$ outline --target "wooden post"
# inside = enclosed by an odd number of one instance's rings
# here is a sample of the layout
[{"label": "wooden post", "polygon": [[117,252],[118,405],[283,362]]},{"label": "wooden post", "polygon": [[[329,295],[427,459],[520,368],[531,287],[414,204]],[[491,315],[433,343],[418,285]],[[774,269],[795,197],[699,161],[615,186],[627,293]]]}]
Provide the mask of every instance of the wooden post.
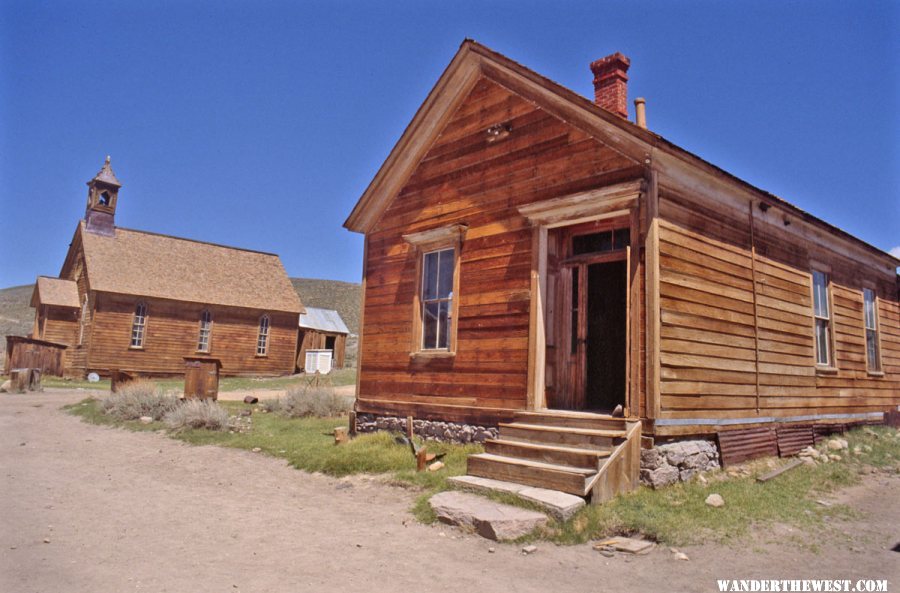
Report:
[{"label": "wooden post", "polygon": [[756,254],[755,229],[753,211],[754,202],[751,200],[749,204],[749,223],[751,254],[751,273],[753,306],[754,328],[755,360],[755,378],[756,412],[758,416],[760,412],[760,374],[759,370],[760,364],[759,315],[759,308],[757,294]]},{"label": "wooden post", "polygon": [[425,445],[421,449],[416,452],[417,473],[426,470],[427,458],[427,451]]},{"label": "wooden post", "polygon": [[414,435],[414,421],[412,416],[407,416],[406,421],[406,434],[407,438],[412,439]]},{"label": "wooden post", "polygon": [[357,415],[356,411],[352,410],[349,413],[349,435],[354,438],[357,434]]},{"label": "wooden post", "polygon": [[340,445],[349,442],[348,429],[347,427],[341,426],[334,429],[334,433],[335,445]]}]

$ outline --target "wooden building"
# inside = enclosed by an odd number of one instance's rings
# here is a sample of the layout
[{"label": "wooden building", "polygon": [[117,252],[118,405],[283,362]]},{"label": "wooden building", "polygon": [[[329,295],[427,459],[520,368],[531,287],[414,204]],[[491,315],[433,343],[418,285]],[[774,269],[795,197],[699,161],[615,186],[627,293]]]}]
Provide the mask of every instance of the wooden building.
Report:
[{"label": "wooden building", "polygon": [[[622,405],[626,421],[640,421],[643,434],[658,437],[719,432],[728,428],[789,422],[846,422],[876,418],[900,403],[900,310],[896,258],[701,159],[645,128],[639,99],[637,124],[627,120],[627,58],[618,53],[593,63],[595,98],[592,102],[480,44],[465,41],[347,219],[345,227],[365,235],[357,410],[363,412],[501,425],[501,439],[574,445],[586,441],[559,435],[561,428],[611,428],[609,412]],[[504,463],[503,454],[546,459],[564,454],[551,448],[514,451],[510,443],[488,447],[488,459],[470,462],[470,472],[515,478],[527,483],[525,464]]]},{"label": "wooden building", "polygon": [[297,370],[305,369],[306,354],[308,350],[330,350],[332,354],[332,368],[339,369],[344,367],[346,344],[349,330],[336,310],[305,306],[305,313],[300,315],[299,324]]},{"label": "wooden building", "polygon": [[79,222],[58,278],[38,277],[31,305],[36,309],[33,337],[68,345],[64,357],[66,374],[80,376],[93,371],[106,376],[115,370],[144,375],[178,375],[184,372],[186,356],[205,356],[220,359],[223,375],[285,375],[295,370],[299,314],[305,311],[277,255],[117,227],[113,224],[120,186],[107,160],[100,172],[90,181],[85,219]]}]

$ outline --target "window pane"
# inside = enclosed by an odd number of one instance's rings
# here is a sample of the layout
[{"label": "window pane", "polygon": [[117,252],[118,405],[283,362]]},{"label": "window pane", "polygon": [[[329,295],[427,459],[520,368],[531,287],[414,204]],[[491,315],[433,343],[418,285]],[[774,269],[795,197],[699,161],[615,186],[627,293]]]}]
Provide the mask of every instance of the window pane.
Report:
[{"label": "window pane", "polygon": [[438,337],[437,348],[448,348],[449,346],[450,321],[449,310],[449,302],[445,301],[439,303],[438,324]]},{"label": "window pane", "polygon": [[877,335],[875,331],[867,330],[866,335],[867,361],[869,371],[870,370],[880,370],[877,342]]},{"label": "window pane", "polygon": [[572,251],[573,255],[601,252],[609,251],[613,249],[613,235],[612,231],[605,231],[603,232],[576,236],[572,238]]},{"label": "window pane", "polygon": [[872,330],[876,329],[876,320],[875,303],[874,292],[869,289],[864,289],[864,301],[865,323],[865,327]]},{"label": "window pane", "polygon": [[814,293],[814,310],[815,316],[825,318],[829,317],[828,297],[827,288],[827,275],[821,272],[813,271]]},{"label": "window pane", "polygon": [[828,338],[828,322],[817,318],[815,328],[816,358],[818,364],[828,365],[830,361],[829,355]]},{"label": "window pane", "polygon": [[440,252],[431,252],[424,255],[423,286],[423,300],[431,300],[437,298],[438,272]]},{"label": "window pane", "polygon": [[454,249],[448,249],[439,252],[439,264],[438,281],[437,298],[449,298],[452,292],[453,286],[454,258]]},{"label": "window pane", "polygon": [[623,229],[619,229],[614,232],[614,249],[623,249],[630,245],[630,229],[627,228]]},{"label": "window pane", "polygon": [[433,302],[431,303],[426,303],[423,308],[423,349],[434,349],[438,347],[438,325],[440,302]]}]

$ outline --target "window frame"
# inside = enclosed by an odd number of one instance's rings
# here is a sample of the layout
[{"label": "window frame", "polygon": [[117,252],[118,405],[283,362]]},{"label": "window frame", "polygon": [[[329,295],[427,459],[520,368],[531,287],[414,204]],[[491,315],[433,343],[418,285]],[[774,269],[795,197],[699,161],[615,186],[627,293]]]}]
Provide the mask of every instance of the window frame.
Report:
[{"label": "window frame", "polygon": [[267,357],[270,343],[271,327],[271,318],[269,314],[265,313],[259,317],[257,328],[258,329],[255,350],[255,357]]},{"label": "window frame", "polygon": [[[147,323],[149,315],[149,307],[145,301],[138,301],[135,305],[132,320],[130,342],[129,349],[136,350],[141,350],[145,348],[147,329]],[[136,344],[135,336],[137,331],[138,339]],[[140,320],[140,325],[137,324]],[[141,313],[139,316],[139,310]]]},{"label": "window frame", "polygon": [[[863,344],[865,352],[867,374],[871,376],[884,376],[884,370],[882,356],[879,307],[879,299],[877,291],[875,287],[868,284],[864,284],[862,289],[863,309]],[[873,327],[869,328],[866,310],[866,297],[868,292],[872,295]],[[869,355],[868,340],[870,331],[874,333],[875,361],[871,360]]]},{"label": "window frame", "polygon": [[[415,274],[416,274],[415,290],[413,294],[413,311],[410,357],[417,358],[430,358],[451,357],[456,355],[457,346],[460,269],[462,244],[468,227],[462,224],[455,224],[416,233],[403,235],[403,239],[413,247],[416,260]],[[424,318],[425,310],[424,287],[425,257],[431,253],[444,251],[453,249],[452,278],[452,287],[448,314],[450,319],[446,348],[424,348]]]},{"label": "window frame", "polygon": [[[817,371],[828,372],[834,372],[838,370],[834,336],[834,303],[832,285],[831,270],[829,266],[813,264],[810,274],[811,286],[811,305],[813,322],[812,327],[812,335],[814,344],[813,353],[814,361]],[[824,291],[828,317],[823,317],[817,314],[816,307],[816,273],[823,275],[825,279]],[[818,325],[821,320],[826,322],[826,334],[827,362],[820,362],[819,352]]]},{"label": "window frame", "polygon": [[[200,316],[198,329],[197,352],[200,353],[209,353],[211,349],[211,341],[213,322],[213,318],[209,308],[205,308],[201,311]],[[204,345],[204,332],[205,334],[205,348]]]}]

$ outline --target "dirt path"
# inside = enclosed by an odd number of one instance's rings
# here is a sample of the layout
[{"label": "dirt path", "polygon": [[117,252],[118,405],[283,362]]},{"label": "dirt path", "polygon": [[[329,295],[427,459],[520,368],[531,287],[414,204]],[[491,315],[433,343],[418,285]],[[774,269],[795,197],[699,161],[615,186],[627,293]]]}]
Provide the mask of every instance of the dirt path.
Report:
[{"label": "dirt path", "polygon": [[[545,543],[531,556],[523,556],[515,545],[499,545],[446,527],[417,525],[408,512],[414,494],[364,478],[343,481],[290,469],[282,461],[239,450],[189,446],[157,434],[132,432],[88,425],[60,411],[58,406],[84,398],[85,392],[55,390],[33,395],[0,394],[0,592],[151,592],[437,591],[560,592],[575,591],[715,591],[715,578],[889,578],[898,587],[900,555],[888,550],[900,540],[900,479],[879,474],[840,496],[867,515],[861,520],[837,524],[816,553],[762,539],[729,547],[699,546],[684,549],[691,561],[676,561],[667,549],[658,549],[648,556],[605,558],[586,546],[558,547]],[[774,530],[771,539],[790,540]]]}]

